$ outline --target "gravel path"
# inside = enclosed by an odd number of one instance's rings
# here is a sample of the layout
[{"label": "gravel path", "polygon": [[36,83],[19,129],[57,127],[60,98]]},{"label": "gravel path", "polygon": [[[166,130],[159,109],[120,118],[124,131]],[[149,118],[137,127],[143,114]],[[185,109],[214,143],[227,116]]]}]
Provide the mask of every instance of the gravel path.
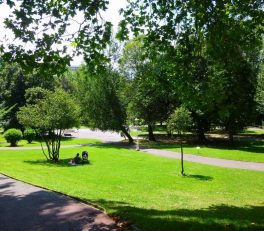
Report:
[{"label": "gravel path", "polygon": [[77,231],[81,230],[92,231],[115,231],[120,230],[111,218],[101,211],[71,198],[60,194],[49,191],[12,179],[0,174],[0,230],[7,231],[69,231]]},{"label": "gravel path", "polygon": [[[184,160],[187,161],[205,164],[210,165],[223,167],[230,168],[244,169],[249,170],[264,171],[264,163],[247,162],[243,161],[229,160],[217,158],[206,157],[189,154],[184,154]],[[140,151],[150,154],[158,156],[179,159],[181,158],[180,153],[172,151],[163,150],[157,149],[143,149]]]}]

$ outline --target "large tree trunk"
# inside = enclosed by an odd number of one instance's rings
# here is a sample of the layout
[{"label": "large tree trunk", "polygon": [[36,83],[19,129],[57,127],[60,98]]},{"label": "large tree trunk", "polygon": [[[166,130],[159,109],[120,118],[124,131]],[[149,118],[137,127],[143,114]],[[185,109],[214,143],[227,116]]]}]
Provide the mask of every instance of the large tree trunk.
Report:
[{"label": "large tree trunk", "polygon": [[229,142],[232,143],[233,143],[234,139],[234,133],[231,131],[228,132],[229,138]]},{"label": "large tree trunk", "polygon": [[148,135],[149,141],[156,141],[153,131],[153,128],[151,124],[148,124]]},{"label": "large tree trunk", "polygon": [[204,130],[203,128],[199,128],[198,126],[198,137],[199,141],[205,141],[206,139],[205,135]]},{"label": "large tree trunk", "polygon": [[206,130],[208,129],[209,125],[207,120],[208,119],[203,116],[198,115],[195,113],[194,113],[193,117],[197,127],[197,132],[198,140],[203,142],[204,141],[206,140],[205,133]]},{"label": "large tree trunk", "polygon": [[198,131],[197,131],[198,133],[198,137],[199,141],[204,141],[206,140],[204,126],[205,123],[204,123],[203,119],[198,119],[197,123],[197,127]]},{"label": "large tree trunk", "polygon": [[127,129],[123,126],[122,125],[121,130],[128,139],[129,141],[129,143],[133,143],[134,141],[130,134],[128,133]]}]

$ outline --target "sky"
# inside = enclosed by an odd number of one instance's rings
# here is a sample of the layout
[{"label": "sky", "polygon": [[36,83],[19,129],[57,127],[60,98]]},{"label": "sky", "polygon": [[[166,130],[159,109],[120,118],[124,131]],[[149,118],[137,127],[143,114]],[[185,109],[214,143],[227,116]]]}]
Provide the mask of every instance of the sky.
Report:
[{"label": "sky", "polygon": [[[121,16],[119,14],[119,10],[127,5],[127,0],[109,0],[109,6],[106,12],[103,12],[102,15],[105,20],[112,22],[112,23],[114,27],[114,31],[117,31],[118,22],[121,20]],[[1,39],[5,34],[7,37],[11,37],[12,35],[12,33],[4,28],[3,22],[4,18],[8,17],[9,13],[10,12],[8,7],[4,4],[0,4],[0,33]],[[73,61],[71,63],[72,66],[79,66],[82,62],[82,57],[75,57]]]}]

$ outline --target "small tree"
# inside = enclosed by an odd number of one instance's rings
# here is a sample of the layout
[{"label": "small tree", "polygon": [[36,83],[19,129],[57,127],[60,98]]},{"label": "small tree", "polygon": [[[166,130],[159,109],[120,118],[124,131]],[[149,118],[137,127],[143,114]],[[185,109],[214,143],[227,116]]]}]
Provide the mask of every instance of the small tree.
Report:
[{"label": "small tree", "polygon": [[24,134],[24,139],[26,139],[30,145],[31,142],[32,143],[33,140],[35,139],[36,135],[35,131],[32,129],[27,129],[25,130],[23,136]]},{"label": "small tree", "polygon": [[187,109],[183,107],[179,107],[171,114],[167,122],[167,126],[169,131],[174,132],[178,132],[178,133],[180,137],[181,155],[181,174],[184,175],[183,156],[182,134],[182,133],[186,131],[187,131],[190,126],[192,122],[192,119],[190,113]]},{"label": "small tree", "polygon": [[22,139],[22,132],[20,130],[16,129],[12,128],[14,129],[10,129],[8,130],[4,133],[4,137],[8,143],[10,143],[11,146],[14,147],[16,146],[18,141]]},{"label": "small tree", "polygon": [[20,123],[27,127],[31,127],[37,131],[46,144],[48,153],[47,155],[42,147],[43,153],[47,159],[57,162],[59,159],[59,153],[62,135],[62,131],[79,125],[79,108],[73,99],[69,94],[64,91],[59,89],[54,92],[50,92],[46,97],[40,100],[35,104],[31,104],[21,108],[17,115]]}]

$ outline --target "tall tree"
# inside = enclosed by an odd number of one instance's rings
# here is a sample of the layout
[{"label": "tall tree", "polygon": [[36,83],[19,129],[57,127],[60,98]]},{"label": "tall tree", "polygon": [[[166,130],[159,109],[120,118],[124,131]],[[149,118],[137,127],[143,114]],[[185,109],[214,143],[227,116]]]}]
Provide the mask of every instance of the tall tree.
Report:
[{"label": "tall tree", "polygon": [[[174,53],[171,75],[175,77],[177,86],[181,88],[181,100],[186,104],[190,101],[189,109],[193,111],[200,121],[199,117],[206,118],[211,114],[213,118],[218,117],[218,122],[227,128],[231,141],[235,131],[245,125],[249,121],[253,105],[253,101],[256,84],[257,63],[260,43],[263,30],[263,3],[257,0],[251,1],[205,1],[201,2],[193,0],[163,1],[146,1],[134,0],[122,11],[124,19],[120,24],[121,29],[118,38],[127,38],[129,30],[133,31],[136,36],[139,32],[146,34],[144,44],[150,49],[154,47],[168,53]],[[220,81],[220,87],[216,86]],[[214,91],[207,87],[213,87]],[[204,102],[203,98],[209,99]],[[209,96],[213,97],[211,101]]]},{"label": "tall tree", "polygon": [[153,130],[156,123],[165,121],[170,113],[171,108],[173,108],[175,99],[171,90],[170,80],[166,74],[164,66],[166,57],[159,53],[156,57],[147,56],[147,50],[144,49],[143,44],[142,37],[137,38],[128,42],[124,48],[123,54],[121,60],[121,68],[122,72],[127,79],[129,92],[127,95],[128,113],[133,115],[136,118],[142,119],[148,126],[149,140],[155,140]]},{"label": "tall tree", "polygon": [[126,114],[125,109],[122,104],[120,100],[118,95],[119,79],[119,75],[115,72],[109,69],[107,69],[103,72],[97,75],[89,72],[89,68],[83,66],[77,73],[77,90],[76,94],[81,106],[83,123],[94,129],[118,131],[122,131],[128,138],[130,143],[132,143],[133,139],[128,132],[125,126],[126,122]]},{"label": "tall tree", "polygon": [[51,90],[54,88],[54,76],[50,76],[49,78],[40,75],[36,73],[28,74],[23,70],[19,64],[14,63],[10,64],[4,63],[3,64],[0,70],[0,104],[5,108],[10,108],[10,110],[4,115],[3,119],[6,121],[5,126],[6,129],[11,127],[16,128],[23,128],[20,124],[17,119],[16,114],[20,107],[24,106],[26,102],[25,95],[27,88],[38,87],[47,88]]}]

